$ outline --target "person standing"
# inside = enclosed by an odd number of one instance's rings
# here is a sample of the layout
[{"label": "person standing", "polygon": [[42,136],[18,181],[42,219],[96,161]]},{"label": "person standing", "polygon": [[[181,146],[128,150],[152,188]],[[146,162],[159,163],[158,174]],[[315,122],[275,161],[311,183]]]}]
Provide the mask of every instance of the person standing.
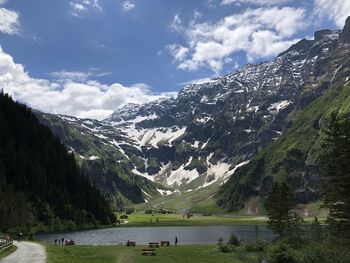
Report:
[{"label": "person standing", "polygon": [[23,235],[21,231],[18,235],[18,242],[21,242],[22,238],[22,234]]},{"label": "person standing", "polygon": [[178,241],[177,235],[175,238],[175,245],[177,245]]}]

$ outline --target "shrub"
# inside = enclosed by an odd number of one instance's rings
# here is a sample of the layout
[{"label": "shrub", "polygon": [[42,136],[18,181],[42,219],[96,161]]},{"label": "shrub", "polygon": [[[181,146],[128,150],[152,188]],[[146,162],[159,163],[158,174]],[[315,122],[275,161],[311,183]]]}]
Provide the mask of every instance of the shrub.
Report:
[{"label": "shrub", "polygon": [[267,246],[267,243],[261,240],[256,240],[258,241],[246,243],[244,247],[245,250],[250,252],[263,251],[264,251]]},{"label": "shrub", "polygon": [[282,242],[278,242],[270,246],[267,252],[267,261],[270,263],[299,263],[298,256],[296,252],[289,244]]},{"label": "shrub", "polygon": [[228,243],[229,245],[238,246],[240,245],[240,242],[238,238],[237,238],[232,232],[228,241]]},{"label": "shrub", "polygon": [[227,253],[233,251],[232,247],[231,247],[226,244],[221,245],[219,247],[219,251],[222,252]]},{"label": "shrub", "polygon": [[327,242],[320,243],[316,242],[312,242],[305,247],[301,252],[301,262],[304,263],[346,263],[350,262],[350,253],[343,247],[327,241]]}]

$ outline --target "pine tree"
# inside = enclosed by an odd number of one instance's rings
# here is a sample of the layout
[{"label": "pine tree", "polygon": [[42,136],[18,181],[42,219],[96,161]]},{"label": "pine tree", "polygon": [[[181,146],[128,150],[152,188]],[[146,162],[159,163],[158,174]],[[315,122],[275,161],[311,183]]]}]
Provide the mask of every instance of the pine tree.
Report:
[{"label": "pine tree", "polygon": [[329,126],[326,132],[327,137],[325,138],[323,146],[326,153],[324,157],[324,173],[323,188],[325,205],[329,208],[328,224],[332,235],[340,239],[350,242],[350,196],[349,192],[350,188],[350,121],[348,118],[341,120],[334,114],[332,114]]},{"label": "pine tree", "polygon": [[275,182],[272,187],[266,199],[265,204],[266,211],[267,211],[269,227],[281,238],[286,237],[290,232],[295,224],[296,219],[295,215],[291,212],[294,207],[296,203],[294,194],[285,182]]},{"label": "pine tree", "polygon": [[0,230],[6,231],[16,227],[28,229],[35,223],[40,223],[52,228],[58,222],[74,222],[71,224],[86,225],[109,224],[115,220],[108,203],[100,192],[90,184],[86,177],[82,176],[73,154],[68,154],[66,149],[52,133],[49,128],[41,124],[35,116],[26,106],[15,102],[7,95],[0,92]]}]

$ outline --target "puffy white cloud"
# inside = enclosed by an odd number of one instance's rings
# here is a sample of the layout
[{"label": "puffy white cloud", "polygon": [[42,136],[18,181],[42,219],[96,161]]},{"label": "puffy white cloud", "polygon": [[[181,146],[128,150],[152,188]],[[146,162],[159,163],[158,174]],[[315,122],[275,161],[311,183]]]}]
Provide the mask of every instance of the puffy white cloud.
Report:
[{"label": "puffy white cloud", "polygon": [[99,3],[99,0],[72,0],[69,4],[71,8],[71,11],[72,15],[76,16],[80,16],[84,13],[88,11],[89,9],[94,8],[100,10],[102,9]]},{"label": "puffy white cloud", "polygon": [[125,0],[122,4],[122,10],[125,12],[127,12],[135,8],[135,4],[132,2],[128,0],[126,2]]},{"label": "puffy white cloud", "polygon": [[314,1],[315,9],[315,13],[321,17],[326,17],[333,21],[339,28],[343,27],[346,19],[350,14],[350,1],[348,0],[316,0]]},{"label": "puffy white cloud", "polygon": [[247,4],[262,5],[266,6],[273,5],[279,5],[284,4],[291,1],[292,0],[222,0],[221,5],[239,4]]},{"label": "puffy white cloud", "polygon": [[0,32],[2,32],[8,34],[18,34],[19,32],[19,15],[17,12],[9,10],[4,8],[0,8]]},{"label": "puffy white cloud", "polygon": [[[66,114],[81,117],[85,117],[101,119],[112,113],[117,108],[128,103],[144,103],[161,98],[174,96],[176,93],[172,92],[157,94],[152,93],[149,86],[141,83],[132,85],[127,87],[117,83],[110,85],[104,85],[97,81],[88,80],[82,75],[79,76],[82,82],[77,82],[73,80],[62,82],[51,82],[47,80],[32,78],[25,70],[21,64],[16,64],[11,56],[3,51],[0,46],[0,88],[12,95],[14,99],[27,103],[30,107],[41,110],[45,112]],[[67,77],[67,72],[62,72],[63,76]],[[71,73],[70,77],[74,79]],[[75,74],[75,77],[80,74]]]},{"label": "puffy white cloud", "polygon": [[248,9],[241,13],[232,15],[225,17],[214,23],[210,22],[198,23],[192,21],[184,31],[186,46],[183,45],[173,44],[169,50],[174,59],[178,64],[178,69],[189,70],[196,70],[201,67],[209,67],[215,72],[220,72],[225,64],[234,61],[233,56],[236,52],[242,51],[246,53],[249,60],[276,55],[287,48],[297,40],[293,38],[294,34],[304,27],[303,21],[305,10],[301,8],[281,7],[266,8]]}]

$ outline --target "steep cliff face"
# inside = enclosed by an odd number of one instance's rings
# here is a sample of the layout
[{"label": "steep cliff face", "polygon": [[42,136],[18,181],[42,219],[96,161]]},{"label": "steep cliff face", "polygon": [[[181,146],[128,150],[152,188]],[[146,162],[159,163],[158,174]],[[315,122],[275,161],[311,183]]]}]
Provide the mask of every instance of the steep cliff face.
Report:
[{"label": "steep cliff face", "polygon": [[[57,116],[56,121],[78,134],[77,138],[67,140],[67,136],[61,133],[61,138],[81,159],[110,159],[116,167],[120,167],[133,174],[170,188],[168,190],[155,187],[159,194],[182,193],[203,189],[209,186],[217,188],[231,178],[220,191],[219,203],[230,209],[241,207],[245,199],[252,195],[264,194],[277,174],[281,174],[278,169],[265,170],[270,161],[266,156],[266,151],[275,151],[268,145],[276,145],[285,137],[296,124],[300,115],[332,89],[336,80],[345,82],[348,67],[349,19],[342,31],[323,30],[316,32],[313,40],[301,40],[271,61],[257,64],[250,64],[228,75],[199,84],[189,84],[180,91],[176,99],[165,99],[142,105],[131,104],[117,110],[110,116],[101,122],[61,116]],[[302,165],[302,156],[309,153],[291,147],[282,149],[299,165],[288,166],[288,173],[309,174],[311,178],[318,178],[320,173],[317,165]],[[317,198],[317,186],[310,188],[300,188],[301,199],[307,201]],[[305,183],[304,176],[294,176],[296,182]],[[150,200],[149,191],[144,189],[144,200]],[[323,109],[319,108],[314,116],[319,116]],[[320,128],[316,121],[312,126]],[[301,130],[305,122],[300,121]],[[87,149],[86,144],[94,144]],[[307,142],[313,138],[305,137]],[[52,120],[47,124],[52,126]],[[235,204],[231,205],[235,197]],[[101,149],[106,149],[102,154]]]}]

